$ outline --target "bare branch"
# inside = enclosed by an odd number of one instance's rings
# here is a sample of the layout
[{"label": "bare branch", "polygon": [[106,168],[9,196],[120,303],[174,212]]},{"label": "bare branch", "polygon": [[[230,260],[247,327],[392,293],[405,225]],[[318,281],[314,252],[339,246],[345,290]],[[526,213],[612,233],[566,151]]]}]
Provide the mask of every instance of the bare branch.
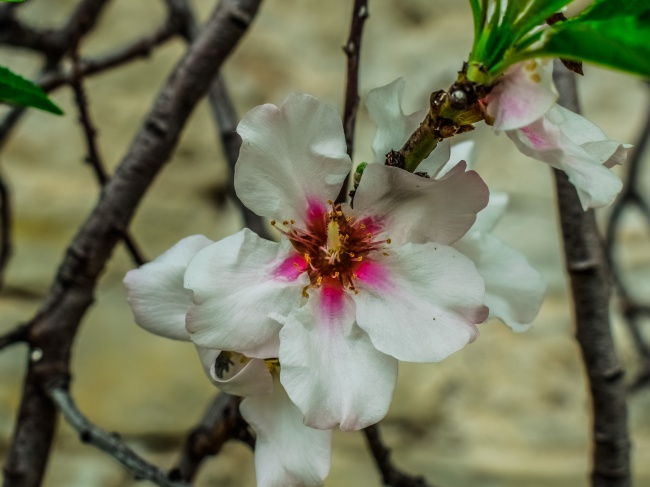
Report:
[{"label": "bare branch", "polygon": [[193,480],[201,464],[206,457],[217,455],[227,440],[235,438],[240,440],[254,448],[254,439],[239,412],[239,406],[241,398],[221,393],[212,402],[201,421],[187,437],[181,456],[177,465],[169,474],[170,478],[183,480],[189,482]]},{"label": "bare branch", "polygon": [[20,325],[4,335],[0,336],[0,350],[17,343],[26,342],[28,335],[28,327],[24,325]]},{"label": "bare branch", "polygon": [[646,151],[650,137],[650,115],[649,115],[635,145],[635,149],[625,165],[627,171],[625,187],[613,207],[608,223],[606,237],[606,251],[614,282],[620,299],[623,315],[631,335],[641,363],[640,371],[637,378],[633,379],[629,390],[635,391],[640,390],[644,384],[650,384],[650,345],[646,341],[641,331],[641,324],[639,320],[643,315],[650,316],[650,306],[642,304],[632,297],[629,289],[615,258],[617,238],[617,231],[622,221],[622,217],[626,210],[637,208],[645,218],[647,226],[650,227],[650,208],[641,189],[638,185],[643,156]]},{"label": "bare branch", "polygon": [[144,460],[123,442],[117,434],[107,432],[92,423],[79,411],[68,390],[62,387],[53,387],[47,390],[48,395],[59,409],[69,424],[79,433],[79,437],[82,442],[90,444],[106,452],[124,466],[138,480],[148,480],[162,487],[189,487],[186,483],[169,479],[165,472]]},{"label": "bare branch", "polygon": [[399,470],[392,464],[391,457],[391,451],[382,443],[378,423],[364,429],[363,431],[377,467],[381,474],[384,485],[394,487],[433,487],[421,476],[411,476]]},{"label": "bare branch", "polygon": [[[91,166],[99,183],[102,188],[106,185],[109,179],[102,160],[100,154],[97,141],[97,132],[91,117],[79,67],[80,63],[76,46],[72,51],[72,74],[71,87],[73,91],[79,115],[79,120],[82,127],[87,149],[87,156],[86,160]],[[146,262],[134,240],[126,229],[121,236],[127,249],[133,260],[136,266],[141,266]]]},{"label": "bare branch", "polygon": [[[360,54],[362,34],[365,21],[368,17],[368,4],[367,0],[355,0],[353,8],[348,40],[343,49],[347,57],[346,91],[343,124],[348,156],[353,157],[355,126],[357,113],[359,102],[358,85]],[[336,200],[337,203],[341,203],[346,200],[349,176],[345,180]]]},{"label": "bare branch", "polygon": [[[609,305],[610,299],[609,278],[602,245],[593,210],[583,212],[576,190],[563,171],[554,170],[567,270],[570,278],[573,301],[575,307],[576,337],[581,350],[589,381],[593,410],[593,450],[591,483],[592,487],[629,487],[631,483],[626,398],[623,372],[616,357],[609,319]],[[559,104],[579,113],[579,108],[574,75],[556,61],[554,78],[560,94]]]},{"label": "bare branch", "polygon": [[31,324],[29,340],[32,347],[40,349],[42,353],[39,360],[30,362],[12,444],[5,465],[5,487],[36,487],[40,484],[47,461],[56,422],[56,407],[39,385],[68,379],[72,344],[81,320],[93,300],[95,284],[123,231],[127,228],[137,206],[155,177],[169,157],[189,116],[199,101],[207,92],[210,82],[252,21],[261,0],[222,0],[200,35],[174,69],[158,96],[152,109],[119,167],[102,192],[99,202],[81,228],[69,247],[45,302]]},{"label": "bare branch", "polygon": [[12,250],[12,240],[11,236],[12,220],[10,196],[8,187],[2,175],[0,173],[0,260],[0,290],[2,290],[4,282],[4,274],[10,258]]}]

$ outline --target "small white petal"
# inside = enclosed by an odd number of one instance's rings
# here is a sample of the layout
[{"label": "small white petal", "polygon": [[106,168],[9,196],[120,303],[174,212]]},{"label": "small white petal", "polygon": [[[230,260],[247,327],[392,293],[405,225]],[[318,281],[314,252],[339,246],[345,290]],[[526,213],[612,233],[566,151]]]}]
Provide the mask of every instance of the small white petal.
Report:
[{"label": "small white petal", "polygon": [[[472,170],[476,159],[475,152],[475,144],[473,140],[467,140],[450,147],[448,161],[436,171],[427,171],[433,179],[437,179],[441,178],[462,161],[465,161],[467,169]],[[442,142],[449,142],[447,140]]]},{"label": "small white petal", "polygon": [[351,168],[351,162],[346,152],[346,146],[341,119],[334,108],[308,95],[291,93],[280,108],[269,104],[256,107],[244,116],[237,129],[243,140],[235,170],[234,183],[238,197],[245,205],[259,215],[282,221],[292,219],[302,223],[311,204],[324,205],[328,199],[334,200]]},{"label": "small white petal", "polygon": [[390,250],[388,256],[364,263],[357,271],[356,286],[359,292],[353,298],[357,306],[357,322],[368,334],[377,349],[400,360],[416,362],[440,361],[475,339],[478,333],[475,324],[485,321],[489,312],[483,304],[485,295],[483,280],[470,260],[453,248],[433,243],[420,244],[407,244]]},{"label": "small white petal", "polygon": [[306,304],[290,314],[280,333],[280,345],[281,380],[292,400],[304,414],[306,425],[321,429],[328,429],[339,425],[343,431],[357,430],[377,422],[385,416],[389,407],[397,376],[397,361],[375,349],[367,334],[354,323],[355,315],[354,301],[341,289],[323,287],[312,291]]},{"label": "small white petal", "polygon": [[477,231],[484,232],[486,233],[492,231],[504,213],[508,203],[509,198],[507,193],[501,192],[491,192],[489,196],[489,201],[487,206],[478,213],[476,221],[468,233],[468,234]]},{"label": "small white petal", "polygon": [[[263,359],[251,359],[239,353],[233,352],[224,352],[196,346],[204,370],[211,382],[224,392],[233,395],[244,397],[272,394],[273,386],[271,374]],[[215,368],[218,360],[226,363],[225,367]]]},{"label": "small white petal", "polygon": [[627,145],[608,140],[601,130],[584,118],[556,104],[549,111],[546,116],[519,130],[506,132],[508,136],[513,140],[520,151],[528,156],[547,163],[556,168],[565,171],[570,181],[576,188],[584,209],[606,206],[614,200],[622,188],[622,183],[618,177],[607,168],[624,162]]},{"label": "small white petal", "polygon": [[490,308],[490,317],[495,317],[500,319],[513,330],[519,332],[527,330],[541,307],[546,287],[542,276],[530,265],[522,254],[508,246],[497,238],[489,234],[476,231],[456,242],[455,247],[474,262],[479,273],[485,281],[485,304]]},{"label": "small white petal", "polygon": [[251,357],[268,358],[269,343],[277,343],[277,333],[281,326],[270,314],[287,315],[291,309],[298,306],[302,298],[302,289],[310,281],[305,273],[294,272],[294,268],[288,265],[289,273],[285,269],[295,253],[286,240],[282,245],[262,239],[246,228],[237,233],[211,245],[199,252],[189,265],[185,277],[185,287],[194,292],[194,303],[187,314],[186,325],[193,341],[198,345],[214,349],[239,351]]},{"label": "small white petal", "polygon": [[546,60],[528,60],[511,66],[488,96],[487,114],[494,119],[493,128],[498,131],[505,131],[517,129],[530,124],[544,115],[557,100],[558,95],[552,80],[553,63]]},{"label": "small white petal", "polygon": [[301,412],[291,401],[274,373],[273,393],[269,396],[251,396],[243,400],[240,406],[240,410],[244,418],[256,432],[255,460],[257,487],[320,487],[329,471],[331,452],[331,430],[317,430],[304,425]]},{"label": "small white petal", "polygon": [[391,150],[399,150],[423,120],[426,114],[426,109],[407,116],[404,113],[401,106],[402,97],[406,82],[403,78],[399,78],[387,85],[370,90],[366,98],[366,104],[370,118],[377,125],[377,130],[373,139],[372,148],[376,162],[383,162],[387,153]]},{"label": "small white petal", "polygon": [[[443,175],[443,168],[448,167],[449,163],[453,160],[451,154],[451,142],[447,139],[439,142],[436,147],[427,158],[422,161],[417,167],[416,172],[423,172],[428,174],[433,178]],[[460,161],[462,159],[455,159],[454,165]]]},{"label": "small white petal", "polygon": [[123,280],[127,289],[128,299],[133,311],[136,323],[152,333],[165,337],[180,340],[189,340],[189,335],[185,328],[185,316],[192,303],[192,293],[183,287],[183,277],[189,263],[199,250],[213,243],[210,239],[201,235],[195,235],[183,239],[153,261],[128,272]]},{"label": "small white petal", "polygon": [[397,242],[412,242],[419,243],[433,241],[447,245],[452,243],[465,234],[475,221],[477,213],[486,206],[489,196],[487,187],[478,174],[473,171],[465,172],[465,164],[461,163],[441,179],[434,180],[421,177],[397,168],[376,164],[369,164],[366,168],[355,196],[354,205],[355,211],[372,216],[381,220],[389,237]]}]

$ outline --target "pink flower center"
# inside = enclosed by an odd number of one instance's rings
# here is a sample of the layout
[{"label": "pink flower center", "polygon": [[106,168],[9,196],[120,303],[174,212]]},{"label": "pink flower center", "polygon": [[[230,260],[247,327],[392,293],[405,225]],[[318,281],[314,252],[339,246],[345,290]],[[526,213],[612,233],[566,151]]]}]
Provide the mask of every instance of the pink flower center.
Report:
[{"label": "pink flower center", "polygon": [[[289,227],[285,230],[278,228],[290,241],[305,263],[304,270],[308,273],[311,282],[310,287],[315,287],[323,285],[346,288],[357,293],[354,282],[357,278],[357,270],[369,254],[383,249],[385,244],[390,244],[390,239],[376,239],[375,234],[382,228],[370,218],[357,219],[351,216],[346,216],[340,206],[328,201],[332,211],[309,211],[305,229],[294,228],[294,221],[284,221],[282,226]],[[294,261],[293,266],[300,269],[301,265]],[[276,221],[270,222],[277,228]]]}]

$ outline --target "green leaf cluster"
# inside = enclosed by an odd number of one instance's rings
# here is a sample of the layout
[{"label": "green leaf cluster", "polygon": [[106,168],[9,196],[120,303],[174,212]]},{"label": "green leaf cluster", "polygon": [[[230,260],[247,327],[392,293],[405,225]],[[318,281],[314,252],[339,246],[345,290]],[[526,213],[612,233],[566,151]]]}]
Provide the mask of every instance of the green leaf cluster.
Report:
[{"label": "green leaf cluster", "polygon": [[482,84],[490,84],[511,65],[523,60],[538,57],[557,57],[578,61],[586,61],[650,78],[650,2],[646,0],[596,0],[577,16],[550,26],[546,26],[546,19],[566,6],[571,0],[469,0],[473,10],[475,37],[473,49],[470,56],[468,78]]},{"label": "green leaf cluster", "polygon": [[40,87],[16,74],[5,67],[0,66],[0,102],[17,105],[37,108],[55,114],[60,115],[64,112],[49,99],[47,95]]}]

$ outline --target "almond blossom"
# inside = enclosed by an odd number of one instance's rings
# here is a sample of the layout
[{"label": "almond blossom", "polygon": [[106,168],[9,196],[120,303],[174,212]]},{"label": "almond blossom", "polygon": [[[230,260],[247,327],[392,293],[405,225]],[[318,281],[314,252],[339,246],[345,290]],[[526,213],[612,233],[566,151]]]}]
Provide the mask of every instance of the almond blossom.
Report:
[{"label": "almond blossom", "polygon": [[472,261],[450,246],[466,233],[488,201],[488,190],[478,175],[459,164],[438,180],[429,180],[390,166],[369,165],[355,194],[354,206],[333,203],[350,168],[340,116],[333,108],[310,96],[293,94],[279,107],[265,104],[246,113],[237,130],[243,141],[235,172],[235,189],[242,202],[259,215],[269,218],[282,235],[281,243],[266,241],[247,229],[201,249],[187,266],[184,286],[194,294],[186,320],[187,329],[196,345],[219,350],[237,350],[252,358],[279,358],[279,381],[304,417],[305,425],[326,430],[338,425],[344,430],[359,429],[379,421],[386,414],[395,384],[398,360],[425,362],[442,360],[477,337],[476,324],[484,321],[489,311],[484,305],[484,284]]},{"label": "almond blossom", "polygon": [[503,130],[523,154],[544,162],[566,173],[571,183],[575,186],[584,209],[606,206],[612,203],[622,188],[622,182],[609,168],[625,161],[629,145],[610,140],[598,127],[581,116],[556,104],[557,94],[552,78],[552,65],[551,61],[529,60],[511,66],[484,101],[488,118],[492,119],[494,130]]},{"label": "almond blossom", "polygon": [[[453,247],[471,259],[485,282],[485,304],[490,310],[489,318],[498,318],[515,331],[526,331],[538,312],[545,292],[545,284],[539,272],[532,267],[521,253],[507,245],[491,233],[496,224],[504,212],[508,201],[507,193],[491,192],[488,205],[478,215],[476,221],[467,233],[454,243]],[[383,161],[386,153],[401,147],[423,118],[424,110],[405,116],[400,103],[406,82],[400,78],[389,84],[369,91],[366,102],[370,116],[377,126],[372,146],[376,161]],[[474,143],[470,140],[450,147],[448,141],[444,141],[417,167],[418,173],[426,173],[432,178],[443,178],[462,161],[470,167],[474,157]]]},{"label": "almond blossom", "polygon": [[[239,353],[196,347],[205,372],[212,382],[224,392],[245,398],[239,406],[243,417],[256,433],[255,461],[258,487],[315,487],[321,485],[329,470],[331,451],[331,430],[317,430],[304,425],[302,414],[290,400],[279,381],[277,365],[273,362],[249,358]],[[156,335],[177,340],[190,341],[190,336],[185,327],[186,314],[192,303],[192,293],[184,288],[183,281],[187,266],[198,251],[214,242],[203,236],[195,235],[183,239],[155,260],[127,273],[124,282],[127,288],[128,296],[137,324]]]}]

